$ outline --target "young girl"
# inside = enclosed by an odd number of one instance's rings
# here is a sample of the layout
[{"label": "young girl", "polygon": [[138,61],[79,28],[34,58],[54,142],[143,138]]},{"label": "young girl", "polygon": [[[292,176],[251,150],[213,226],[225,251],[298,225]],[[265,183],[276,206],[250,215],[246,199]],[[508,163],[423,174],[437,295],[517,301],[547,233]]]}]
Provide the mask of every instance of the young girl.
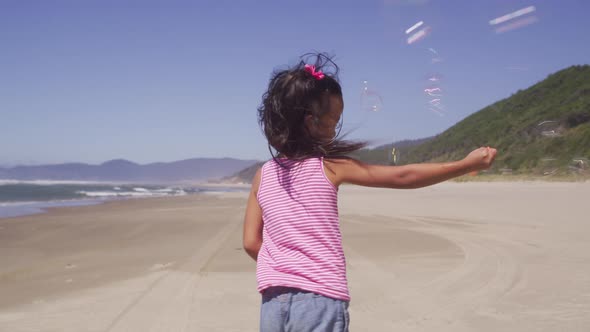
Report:
[{"label": "young girl", "polygon": [[337,77],[338,68],[326,54],[302,56],[302,62],[292,68],[274,73],[258,111],[259,122],[267,139],[272,158],[258,170],[253,180],[245,214],[243,237],[244,250],[257,262],[258,290],[262,295],[260,331],[348,331],[349,320],[348,305],[350,299],[346,275],[346,268],[338,217],[337,194],[339,186],[344,183],[373,187],[402,188],[417,188],[432,185],[471,172],[489,168],[496,155],[496,150],[488,147],[478,148],[459,161],[446,163],[430,163],[399,166],[370,165],[345,156],[365,144],[340,140],[337,133],[343,110],[342,92]]}]

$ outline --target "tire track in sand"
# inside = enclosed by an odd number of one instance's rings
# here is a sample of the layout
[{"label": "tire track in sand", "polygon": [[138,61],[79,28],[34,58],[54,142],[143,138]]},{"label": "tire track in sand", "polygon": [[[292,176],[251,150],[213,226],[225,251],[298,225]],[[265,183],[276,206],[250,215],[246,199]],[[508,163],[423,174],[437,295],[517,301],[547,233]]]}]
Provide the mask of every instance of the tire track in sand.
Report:
[{"label": "tire track in sand", "polygon": [[241,215],[235,215],[212,237],[205,243],[199,247],[193,255],[178,265],[176,269],[169,271],[154,281],[143,291],[134,298],[112,321],[104,332],[136,331],[184,331],[189,320],[189,315],[201,277],[201,270],[220,249],[233,232],[237,231],[241,225]]},{"label": "tire track in sand", "polygon": [[[355,248],[347,247],[350,269],[362,269],[364,275],[369,275],[371,280],[358,287],[360,292],[364,293],[360,301],[351,303],[352,323],[356,320],[359,328],[366,322],[379,322],[380,328],[395,328],[403,330],[447,328],[470,331],[466,317],[476,314],[485,315],[497,320],[507,320],[511,318],[494,310],[494,306],[501,298],[517,286],[523,279],[522,267],[514,256],[514,243],[493,240],[461,224],[455,224],[451,221],[420,217],[409,220],[411,227],[402,227],[378,223],[384,232],[395,232],[395,229],[422,233],[445,239],[462,250],[463,257],[458,263],[440,264],[441,259],[445,255],[427,254],[408,255],[396,258],[395,268],[385,269]],[[395,271],[410,271],[415,269],[418,274],[425,272],[420,270],[420,266],[435,266],[439,265],[439,275],[434,275],[428,280],[414,281],[397,279]]]}]

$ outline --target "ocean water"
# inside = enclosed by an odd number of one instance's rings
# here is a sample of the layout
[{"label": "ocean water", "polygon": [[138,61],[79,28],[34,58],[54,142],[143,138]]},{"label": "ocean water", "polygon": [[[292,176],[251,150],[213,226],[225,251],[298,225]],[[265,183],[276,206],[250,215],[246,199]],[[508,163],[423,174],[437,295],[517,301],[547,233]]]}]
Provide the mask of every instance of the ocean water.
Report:
[{"label": "ocean water", "polygon": [[246,189],[230,187],[214,187],[182,186],[122,184],[117,184],[75,181],[30,181],[0,180],[0,218],[42,213],[49,207],[92,205],[102,203],[109,200],[134,198],[151,197],[180,196],[208,192],[217,192],[240,191]]}]

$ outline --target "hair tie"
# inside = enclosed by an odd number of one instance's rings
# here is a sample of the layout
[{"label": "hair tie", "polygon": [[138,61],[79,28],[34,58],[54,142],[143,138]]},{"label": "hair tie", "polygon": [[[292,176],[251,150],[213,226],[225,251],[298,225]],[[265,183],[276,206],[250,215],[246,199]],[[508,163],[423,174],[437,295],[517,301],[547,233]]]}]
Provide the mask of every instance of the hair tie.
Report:
[{"label": "hair tie", "polygon": [[306,64],[304,67],[304,69],[308,72],[318,80],[319,80],[323,79],[325,75],[324,74],[321,70],[316,71],[315,68],[315,66],[313,65]]}]

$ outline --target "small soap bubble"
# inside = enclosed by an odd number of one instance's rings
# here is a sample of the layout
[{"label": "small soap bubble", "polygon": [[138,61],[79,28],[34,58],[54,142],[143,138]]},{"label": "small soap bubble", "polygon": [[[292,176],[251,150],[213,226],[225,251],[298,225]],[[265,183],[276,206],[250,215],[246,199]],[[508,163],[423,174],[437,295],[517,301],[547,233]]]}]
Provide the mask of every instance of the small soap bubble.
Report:
[{"label": "small soap bubble", "polygon": [[424,39],[430,34],[432,29],[431,28],[427,26],[417,31],[407,38],[407,44],[412,44]]},{"label": "small soap bubble", "polygon": [[435,99],[431,99],[429,102],[430,105],[436,107],[440,107],[442,106],[441,101],[441,99],[439,98],[433,98]]},{"label": "small soap bubble", "polygon": [[381,95],[377,92],[369,87],[369,82],[364,80],[361,90],[361,112],[377,112],[381,110],[383,106],[383,101]]},{"label": "small soap bubble", "polygon": [[439,87],[431,87],[424,89],[424,91],[428,96],[436,97],[439,97],[443,95],[442,93],[442,89]]},{"label": "small soap bubble", "polygon": [[539,20],[538,17],[533,14],[536,10],[536,6],[529,6],[524,8],[523,8],[493,19],[489,21],[489,25],[493,27],[498,35],[499,34],[518,29],[535,23]]},{"label": "small soap bubble", "polygon": [[[442,101],[440,97],[443,97],[443,89],[441,86],[441,75],[438,73],[432,73],[432,72],[426,76],[426,81],[427,86],[423,90],[423,91],[428,99],[428,110],[433,113],[439,116],[444,116],[444,107]],[[436,64],[442,62],[443,60],[439,53],[440,52],[430,46],[428,49],[428,53],[431,57],[431,64]]]},{"label": "small soap bubble", "polygon": [[444,117],[444,113],[442,113],[439,109],[431,107],[429,107],[429,110],[437,115],[442,117],[443,115]]},{"label": "small soap bubble", "polygon": [[431,59],[431,63],[434,64],[438,63],[443,62],[443,59],[439,57],[435,57]]},{"label": "small soap bubble", "polygon": [[435,84],[441,81],[443,76],[437,73],[431,73],[426,76],[425,79],[432,84]]},{"label": "small soap bubble", "polygon": [[407,44],[412,44],[424,39],[425,38],[430,34],[432,30],[430,26],[425,26],[423,21],[419,21],[410,27],[405,31],[406,35],[408,35],[407,40],[406,39]]}]

